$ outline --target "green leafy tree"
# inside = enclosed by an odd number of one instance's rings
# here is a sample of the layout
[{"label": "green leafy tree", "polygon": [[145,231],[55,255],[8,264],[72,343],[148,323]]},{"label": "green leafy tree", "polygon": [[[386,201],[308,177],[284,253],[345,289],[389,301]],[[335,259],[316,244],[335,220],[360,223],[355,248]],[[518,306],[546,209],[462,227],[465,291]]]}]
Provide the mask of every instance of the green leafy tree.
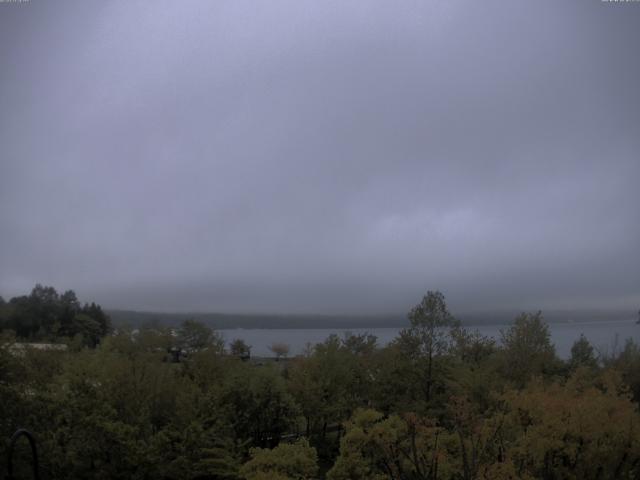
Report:
[{"label": "green leafy tree", "polygon": [[438,291],[428,291],[419,304],[412,308],[408,315],[411,324],[409,328],[401,331],[396,343],[397,347],[413,362],[412,368],[418,375],[417,383],[422,389],[425,401],[429,404],[433,395],[434,386],[443,366],[439,359],[450,350],[451,342],[450,329],[458,324],[448,310],[444,295]]},{"label": "green leafy tree", "polygon": [[[13,297],[10,301],[11,313],[6,326],[16,332],[17,337],[25,339],[33,340],[39,332],[43,332],[43,314],[39,305],[37,305],[35,300],[29,296],[22,296],[18,297]],[[55,322],[51,320],[52,325]]]},{"label": "green leafy tree", "polygon": [[630,388],[633,396],[636,402],[640,402],[640,346],[632,339],[628,339],[623,350],[615,357],[606,360],[605,364],[620,374],[623,380]]},{"label": "green leafy tree", "polygon": [[250,359],[251,347],[244,340],[240,339],[236,339],[231,342],[230,347],[230,353],[233,355],[242,359]]},{"label": "green leafy tree", "polygon": [[240,468],[240,475],[247,480],[273,479],[282,480],[310,480],[315,479],[318,471],[317,460],[317,454],[315,448],[311,447],[306,439],[301,439],[292,444],[282,443],[271,450],[258,448],[251,449],[250,453],[251,459]]},{"label": "green leafy tree", "polygon": [[594,349],[590,343],[582,333],[580,338],[575,341],[571,349],[571,357],[569,361],[570,368],[574,370],[580,367],[595,368],[598,366],[598,361],[594,351]]},{"label": "green leafy tree", "polygon": [[219,425],[211,425],[206,422],[194,421],[182,429],[175,425],[168,426],[152,437],[150,445],[149,458],[149,470],[153,472],[153,478],[170,479],[204,479],[237,480],[240,465],[238,448],[232,441],[221,434]]},{"label": "green leafy tree", "polygon": [[81,313],[81,306],[73,290],[69,290],[60,295],[60,309],[56,321],[54,330],[56,335],[66,337],[72,337],[80,332],[75,329],[74,318]]},{"label": "green leafy tree", "polygon": [[79,313],[74,316],[72,322],[72,331],[83,339],[84,344],[90,347],[95,347],[98,343],[102,335],[102,329],[99,323],[92,317],[83,313]]},{"label": "green leafy tree", "polygon": [[323,342],[315,346],[312,353],[306,357],[294,359],[288,369],[289,388],[300,406],[305,420],[305,429],[307,436],[318,436],[327,449],[320,449],[321,458],[327,454],[326,450],[334,447],[326,441],[328,427],[338,427],[358,407],[366,406],[371,397],[372,375],[372,360],[369,354],[356,354],[336,335],[331,335]]},{"label": "green leafy tree", "polygon": [[49,342],[58,340],[62,337],[70,339],[78,335],[82,336],[88,345],[95,346],[106,335],[111,331],[110,318],[104,313],[99,305],[92,303],[81,307],[74,291],[70,289],[60,295],[53,287],[37,284],[28,296],[13,297],[7,306],[0,307],[0,327],[14,330],[18,338],[39,342],[45,341]]},{"label": "green leafy tree", "polygon": [[342,340],[342,347],[352,354],[358,356],[364,356],[371,355],[377,350],[377,337],[368,333],[358,334],[354,334],[350,332],[346,332]]},{"label": "green leafy tree", "polygon": [[424,389],[423,374],[421,369],[416,368],[417,363],[416,359],[406,354],[404,347],[396,340],[376,353],[371,359],[370,374],[371,383],[370,402],[372,407],[387,414],[418,410],[420,405],[424,402]]},{"label": "green leafy tree", "polygon": [[6,330],[11,329],[12,325],[10,324],[11,312],[11,305],[3,300],[0,304],[0,330]]},{"label": "green leafy tree", "polygon": [[481,334],[478,330],[470,331],[460,326],[456,326],[450,330],[453,342],[452,349],[452,353],[465,363],[476,365],[497,352],[496,343],[494,339]]},{"label": "green leafy tree", "polygon": [[100,333],[102,336],[106,335],[111,332],[111,321],[108,315],[106,315],[100,306],[92,302],[91,304],[86,304],[82,309],[82,313],[86,314],[95,320],[99,324]]},{"label": "green leafy tree", "polygon": [[640,472],[640,416],[634,403],[624,393],[620,394],[620,385],[614,380],[605,378],[604,387],[597,388],[583,383],[580,377],[563,385],[558,383],[547,385],[541,382],[533,382],[523,391],[508,392],[504,397],[508,411],[500,435],[502,444],[506,446],[503,456],[512,462],[518,475],[544,479],[586,480],[636,478]]},{"label": "green leafy tree", "polygon": [[178,332],[178,343],[181,348],[189,352],[193,352],[205,349],[211,349],[222,352],[224,349],[224,341],[218,334],[205,324],[192,319],[188,319],[183,322]]},{"label": "green leafy tree", "polygon": [[558,366],[558,362],[555,352],[555,348],[551,342],[548,326],[544,321],[541,311],[534,314],[522,313],[517,317],[511,327],[501,331],[501,339],[503,347],[503,371],[506,378],[522,386],[533,376],[553,373]]},{"label": "green leafy tree", "polygon": [[380,413],[373,410],[359,410],[346,425],[346,432],[341,441],[340,454],[327,476],[328,480],[376,480],[399,479],[434,480],[438,478],[447,478],[451,474],[446,451],[440,443],[444,431],[429,420],[421,419],[414,415],[407,415],[403,418],[395,414],[387,418]]},{"label": "green leafy tree", "polygon": [[220,391],[215,394],[217,406],[231,422],[235,441],[239,443],[249,441],[251,446],[262,447],[272,447],[277,445],[282,435],[291,431],[296,423],[299,412],[298,408],[292,396],[287,390],[285,381],[278,369],[267,367],[257,368],[241,362],[236,362],[235,368],[231,371],[221,387]]}]

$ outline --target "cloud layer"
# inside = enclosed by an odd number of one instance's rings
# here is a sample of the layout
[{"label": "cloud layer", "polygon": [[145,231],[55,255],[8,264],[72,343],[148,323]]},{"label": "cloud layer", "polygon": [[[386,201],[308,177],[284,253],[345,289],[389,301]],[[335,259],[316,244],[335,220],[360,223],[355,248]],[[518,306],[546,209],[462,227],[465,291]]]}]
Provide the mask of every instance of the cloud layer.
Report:
[{"label": "cloud layer", "polygon": [[442,289],[456,309],[637,306],[640,301],[640,63],[640,5],[594,1],[468,2],[210,1],[33,2],[0,6],[0,294],[6,297],[26,291],[37,281],[69,289],[111,307],[184,310],[345,313],[403,312],[427,289]]}]

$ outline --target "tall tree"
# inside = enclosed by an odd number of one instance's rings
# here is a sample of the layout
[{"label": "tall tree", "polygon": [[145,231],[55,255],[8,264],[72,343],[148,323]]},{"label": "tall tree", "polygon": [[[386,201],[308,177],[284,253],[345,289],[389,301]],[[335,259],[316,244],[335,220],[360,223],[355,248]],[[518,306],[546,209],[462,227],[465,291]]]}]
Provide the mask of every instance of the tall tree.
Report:
[{"label": "tall tree", "polygon": [[554,346],[551,342],[549,329],[540,311],[533,314],[529,313],[521,313],[509,328],[501,331],[501,339],[504,350],[503,369],[505,376],[521,387],[533,376],[552,372],[557,365],[557,360]]},{"label": "tall tree", "polygon": [[597,367],[598,361],[593,347],[584,335],[585,334],[581,334],[580,338],[575,341],[571,349],[571,357],[569,363],[571,368],[575,369],[579,367],[584,367],[593,368]]},{"label": "tall tree", "polygon": [[448,351],[451,342],[450,329],[457,325],[455,318],[451,315],[447,307],[444,295],[438,291],[428,291],[419,304],[413,307],[408,314],[410,327],[401,331],[398,343],[404,352],[415,359],[416,363],[423,365],[422,372],[425,398],[428,403],[431,399],[434,379],[434,369],[436,358]]},{"label": "tall tree", "polygon": [[192,352],[208,348],[222,351],[224,348],[224,341],[215,331],[203,323],[192,319],[186,319],[182,324],[178,332],[178,341],[180,347],[188,351]]}]

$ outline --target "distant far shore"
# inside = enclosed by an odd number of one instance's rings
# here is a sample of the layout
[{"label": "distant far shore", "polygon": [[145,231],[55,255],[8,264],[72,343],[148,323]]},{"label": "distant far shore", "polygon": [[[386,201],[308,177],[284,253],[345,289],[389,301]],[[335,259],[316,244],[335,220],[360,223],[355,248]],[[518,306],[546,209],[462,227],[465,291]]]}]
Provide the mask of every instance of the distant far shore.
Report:
[{"label": "distant far shore", "polygon": [[[212,313],[171,313],[113,309],[107,311],[115,327],[129,326],[135,328],[146,326],[158,326],[175,327],[188,318],[200,321],[215,329],[326,329],[399,328],[409,325],[406,314],[372,315],[352,315],[240,314]],[[631,310],[555,310],[543,311],[545,320],[549,323],[578,323],[620,321],[631,321],[637,318],[637,312]],[[471,313],[462,313],[455,316],[464,326],[502,325],[510,323],[520,311],[510,311]]]}]

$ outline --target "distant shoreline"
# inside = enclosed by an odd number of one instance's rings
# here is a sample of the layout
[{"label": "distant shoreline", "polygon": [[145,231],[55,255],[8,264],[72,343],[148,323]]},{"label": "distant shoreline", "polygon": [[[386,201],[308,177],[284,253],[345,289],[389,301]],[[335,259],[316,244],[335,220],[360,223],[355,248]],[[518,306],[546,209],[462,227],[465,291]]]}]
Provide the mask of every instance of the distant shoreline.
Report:
[{"label": "distant shoreline", "polygon": [[[243,329],[247,330],[266,329],[271,330],[300,329],[335,329],[340,330],[378,328],[401,328],[410,325],[405,314],[392,315],[302,315],[199,313],[170,313],[127,310],[107,310],[115,327],[129,326],[135,328],[150,326],[177,327],[184,319],[195,319],[208,325],[212,328],[222,330]],[[550,324],[581,324],[611,322],[625,322],[636,323],[636,314],[632,311],[585,311],[551,310],[543,313],[546,321]],[[480,326],[501,325],[510,324],[519,312],[507,311],[489,313],[468,313],[457,316],[463,326],[471,328]]]},{"label": "distant shoreline", "polygon": [[[367,326],[359,325],[357,326],[340,326],[336,327],[332,326],[307,326],[285,327],[232,327],[218,328],[218,330],[230,331],[237,330],[348,330],[352,329],[357,330],[373,329],[380,330],[386,329],[393,330],[409,326],[407,325]],[[564,321],[547,322],[551,325],[583,326],[584,325],[602,325],[603,323],[620,324],[636,324],[637,322],[633,320],[622,320],[617,319],[613,320],[577,321],[572,322]],[[497,327],[508,326],[511,322],[500,322],[496,323],[476,323],[472,324],[466,323],[461,323],[461,327],[466,327],[472,329],[475,327]]]}]

